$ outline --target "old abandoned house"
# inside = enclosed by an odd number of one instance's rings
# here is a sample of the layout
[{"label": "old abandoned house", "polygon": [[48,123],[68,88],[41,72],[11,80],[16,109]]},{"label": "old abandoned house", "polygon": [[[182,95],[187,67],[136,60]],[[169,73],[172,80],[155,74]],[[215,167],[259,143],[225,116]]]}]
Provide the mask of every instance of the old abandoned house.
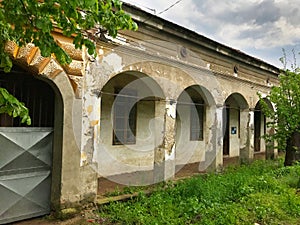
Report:
[{"label": "old abandoned house", "polygon": [[277,84],[278,68],[177,25],[143,11],[133,6],[125,4],[123,9],[131,14],[139,26],[138,32],[124,31],[120,32],[118,38],[97,42],[98,58],[91,57],[84,51],[74,49],[72,41],[58,33],[53,34],[58,41],[73,58],[71,65],[61,66],[52,58],[42,58],[37,48],[32,45],[20,48],[12,43],[7,43],[7,50],[14,59],[15,67],[9,75],[1,72],[0,83],[24,102],[30,109],[33,122],[32,126],[24,127],[7,116],[1,115],[0,142],[2,147],[0,153],[0,223],[4,223],[49,213],[51,209],[70,206],[84,200],[94,201],[97,193],[104,191],[107,180],[117,184],[130,185],[146,185],[196,172],[201,172],[215,169],[226,164],[266,157],[273,157],[277,154],[272,145],[267,145],[261,137],[265,132],[273,132],[266,127],[266,119],[261,111],[257,93],[267,94],[271,86]]}]

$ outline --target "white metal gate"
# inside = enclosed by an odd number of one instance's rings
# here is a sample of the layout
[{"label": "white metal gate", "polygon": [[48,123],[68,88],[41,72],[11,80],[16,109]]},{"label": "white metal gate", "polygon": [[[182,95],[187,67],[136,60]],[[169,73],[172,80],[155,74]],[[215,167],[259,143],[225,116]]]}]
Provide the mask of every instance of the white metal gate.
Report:
[{"label": "white metal gate", "polygon": [[53,128],[41,127],[6,127],[0,129],[0,224],[2,224],[33,217],[48,214],[50,210],[51,178],[52,158],[53,132]]}]

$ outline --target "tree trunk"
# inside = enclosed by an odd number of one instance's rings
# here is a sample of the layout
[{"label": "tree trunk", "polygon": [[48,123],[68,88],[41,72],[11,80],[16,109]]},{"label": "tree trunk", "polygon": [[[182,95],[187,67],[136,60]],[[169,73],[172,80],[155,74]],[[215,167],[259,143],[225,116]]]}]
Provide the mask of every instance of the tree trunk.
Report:
[{"label": "tree trunk", "polygon": [[284,166],[289,166],[293,165],[293,164],[296,160],[296,152],[299,151],[300,151],[300,133],[298,132],[293,132],[291,136],[287,139],[286,152]]}]

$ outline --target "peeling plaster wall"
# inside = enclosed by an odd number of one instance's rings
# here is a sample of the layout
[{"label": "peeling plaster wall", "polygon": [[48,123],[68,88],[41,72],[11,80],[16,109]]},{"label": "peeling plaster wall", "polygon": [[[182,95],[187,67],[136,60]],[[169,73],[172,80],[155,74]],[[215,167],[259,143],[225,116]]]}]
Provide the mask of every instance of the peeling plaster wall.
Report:
[{"label": "peeling plaster wall", "polygon": [[[210,169],[219,169],[223,164],[223,140],[224,132],[225,128],[223,120],[223,104],[222,107],[219,107],[216,109],[214,125],[213,127],[216,131],[211,134],[213,134],[211,139],[212,145],[212,149],[211,149],[209,150],[211,151],[206,153],[206,167],[210,167]],[[212,161],[212,166],[208,163]]]},{"label": "peeling plaster wall", "polygon": [[[173,37],[169,38],[158,33],[152,32],[155,41],[145,42],[144,38],[149,34],[140,36],[145,30],[141,29],[133,38],[132,33],[127,33],[127,40],[141,41],[143,43],[109,43],[99,42],[97,47],[98,55],[96,59],[82,51],[74,50],[70,40],[56,33],[55,38],[73,58],[73,63],[67,66],[61,67],[52,59],[45,59],[40,56],[38,49],[30,45],[25,49],[20,49],[11,43],[7,48],[18,64],[27,67],[31,72],[44,74],[56,83],[63,97],[64,107],[63,136],[61,176],[60,202],[66,204],[95,196],[97,188],[97,177],[150,170],[158,172],[156,180],[173,178],[175,171],[175,165],[199,162],[199,170],[216,169],[222,165],[223,119],[223,106],[227,97],[234,93],[238,93],[244,97],[248,105],[248,109],[253,109],[258,99],[257,92],[267,94],[270,89],[265,80],[276,84],[275,74],[230,58],[222,56],[217,52],[209,51]],[[137,81],[134,88],[141,88],[145,97],[151,96],[152,100],[138,102],[137,143],[132,146],[112,146],[112,137],[111,109],[114,96],[105,96],[104,92],[113,93],[115,87],[124,86]],[[189,142],[189,111],[183,107],[184,115],[181,119],[187,122],[180,124],[175,112],[177,107],[176,100],[185,89],[194,85],[203,86],[202,95],[207,103],[204,130],[204,141]],[[239,139],[238,134],[231,136],[231,144],[230,156],[238,156],[248,158],[253,158],[253,112],[245,110],[241,114],[242,122],[239,129],[236,112],[232,112],[230,123],[241,131]],[[239,74],[232,74],[234,64],[239,64]]]},{"label": "peeling plaster wall", "polygon": [[240,129],[240,159],[244,162],[251,162],[253,158],[252,153],[251,155],[250,138],[250,117],[251,115],[249,109],[243,110],[241,110],[241,117],[240,122],[241,120]]},{"label": "peeling plaster wall", "polygon": [[[54,57],[46,58],[42,57],[38,48],[31,44],[21,48],[9,41],[6,45],[6,50],[15,63],[35,75],[41,75],[52,81],[57,88],[62,102],[56,102],[56,107],[63,107],[55,111],[61,113],[60,117],[56,115],[55,135],[59,140],[55,145],[53,160],[55,165],[52,186],[52,203],[58,206],[70,206],[83,200],[93,201],[97,193],[98,186],[97,177],[150,170],[154,171],[154,181],[160,181],[172,178],[175,173],[175,166],[190,163],[199,163],[199,171],[219,169],[223,164],[223,137],[224,133],[223,108],[226,99],[232,94],[237,93],[244,97],[248,107],[241,111],[241,124],[238,123],[236,110],[231,112],[230,127],[235,126],[240,133],[230,135],[230,157],[238,156],[249,161],[254,157],[254,108],[259,99],[256,92],[260,92],[263,96],[267,95],[272,85],[278,85],[277,70],[256,59],[247,56],[233,49],[222,46],[199,36],[180,33],[181,28],[167,26],[153,22],[149,25],[146,20],[140,24],[137,32],[121,31],[119,37],[108,42],[97,41],[98,56],[94,58],[86,53],[85,49],[81,50],[75,49],[71,38],[67,38],[58,32],[53,34],[54,38],[73,59],[71,65],[59,65]],[[137,122],[137,144],[130,146],[112,146],[112,135],[111,110],[114,97],[110,95],[106,96],[103,92],[112,93],[114,87],[124,86],[134,81],[138,81],[134,87],[142,89],[144,95],[151,96],[150,100],[139,102],[137,106],[138,115]],[[180,108],[176,101],[184,90],[193,85],[201,86],[203,97],[207,103],[204,127],[204,140],[195,142],[189,141],[189,113],[187,107],[182,107],[183,113],[180,118],[176,118],[176,107]],[[277,153],[273,147],[267,148],[262,139],[261,149],[276,157]],[[234,73],[233,67],[238,67],[238,73]],[[261,132],[265,127],[261,122]],[[268,134],[274,131],[267,129]]]},{"label": "peeling plaster wall", "polygon": [[[177,67],[165,66],[167,65],[155,62],[149,62],[143,61],[142,63],[125,66],[123,70],[111,72],[110,71],[102,68],[112,68],[106,64],[112,59],[112,54],[108,54],[109,61],[105,56],[99,57],[100,62],[91,63],[90,67],[92,67],[89,72],[93,71],[93,77],[98,76],[98,86],[95,81],[91,84],[87,79],[87,84],[86,88],[90,85],[88,93],[91,89],[95,89],[99,92],[103,86],[113,79],[114,75],[123,76],[122,72],[128,68],[132,71],[140,72],[141,71],[152,78],[160,87],[169,99],[176,99],[185,88],[191,85],[198,84],[193,77],[187,74]],[[100,124],[100,134],[97,138],[99,140],[93,143],[98,143],[99,147],[94,147],[94,149],[100,148],[93,154],[104,159],[100,160],[94,158],[94,162],[98,163],[100,169],[106,168],[107,162],[103,165],[102,161],[109,156],[101,150],[101,143],[103,142],[103,138],[98,138],[104,135],[108,141],[107,144],[111,145],[112,135],[112,128],[108,129],[108,124],[101,126]],[[205,152],[207,148],[211,152],[214,145],[211,139],[200,142],[195,153],[188,162],[194,162],[205,161]],[[211,83],[210,75],[206,73],[199,73],[199,71],[192,71],[197,74],[197,79],[202,80],[207,86],[212,88],[212,92],[215,93],[217,99],[221,99],[219,91],[214,84]],[[131,163],[135,161],[139,163],[139,157],[135,157],[126,151],[126,147],[118,146],[119,147],[113,146],[111,149],[117,148],[122,149],[120,155],[124,155],[122,161]],[[111,117],[106,116],[111,112],[107,109],[103,109],[108,106],[101,105],[102,110],[100,118],[100,121],[111,121]],[[117,170],[114,171],[110,165],[108,174],[113,175],[119,173],[133,172],[134,170],[121,167]],[[212,138],[216,136],[210,133],[217,130],[213,128],[213,120],[209,120],[211,129],[205,131],[205,136]],[[151,167],[145,165],[152,165],[148,163],[145,163],[145,159],[148,159],[148,161],[153,160],[151,155],[143,159],[145,169],[150,169]],[[178,164],[187,163],[186,159],[181,159],[177,156]],[[101,100],[102,104],[112,101],[102,97]],[[165,149],[170,149],[167,151],[172,151],[173,147],[170,145],[166,145]],[[105,89],[104,92],[113,93],[113,89]],[[125,85],[123,80],[118,81],[119,86]],[[122,56],[124,60],[128,60],[128,55]],[[158,118],[163,121],[165,117],[162,115]],[[88,130],[92,130],[92,126],[86,126]],[[85,132],[89,138],[96,138],[89,136],[90,133]],[[146,121],[145,125],[149,130],[149,125]],[[103,134],[103,131],[107,131],[109,135]],[[119,70],[119,63],[117,63],[117,68],[114,69]],[[117,56],[116,61],[119,62],[119,56]],[[168,141],[168,136],[165,136],[165,140]],[[211,95],[213,103],[215,98]],[[105,143],[105,147],[107,150],[107,146]],[[165,158],[169,158],[167,154]],[[113,55],[116,56],[115,51]],[[88,122],[84,124],[88,125]],[[141,130],[140,128],[138,135]]]},{"label": "peeling plaster wall", "polygon": [[89,200],[93,201],[96,195],[97,187],[97,181],[95,173],[90,166],[80,167],[80,144],[81,131],[80,122],[76,127],[74,121],[81,120],[81,107],[77,106],[82,103],[74,97],[74,93],[70,84],[65,74],[61,73],[52,80],[57,86],[62,95],[63,105],[63,121],[60,122],[63,124],[63,132],[61,137],[62,141],[61,157],[61,166],[54,160],[54,165],[61,168],[61,181],[54,181],[59,183],[60,187],[59,188],[60,196],[59,207],[68,207],[81,201],[89,196]]},{"label": "peeling plaster wall", "polygon": [[252,151],[252,155],[251,158],[253,158],[254,150],[254,111],[250,111],[249,114],[249,125],[250,131],[249,135],[250,143],[249,142],[250,146],[249,146],[251,153]]},{"label": "peeling plaster wall", "polygon": [[[171,178],[175,172],[175,165],[199,162],[199,171],[218,168],[222,163],[222,141],[223,137],[222,108],[226,98],[233,93],[238,93],[244,96],[251,109],[258,100],[257,91],[267,94],[269,87],[264,85],[263,77],[269,76],[262,73],[258,74],[256,79],[250,79],[259,70],[253,69],[247,70],[246,66],[240,66],[240,72],[238,76],[234,76],[230,71],[232,62],[226,64],[222,67],[216,67],[215,63],[220,63],[224,61],[201,61],[205,57],[198,52],[191,54],[191,59],[187,60],[179,57],[180,46],[175,48],[171,47],[160,48],[149,53],[148,48],[138,48],[131,46],[117,46],[99,42],[98,50],[99,54],[97,58],[86,55],[82,56],[84,63],[76,62],[63,70],[73,74],[63,75],[69,79],[69,85],[60,84],[61,92],[72,93],[65,100],[65,115],[69,119],[64,122],[64,130],[72,133],[64,133],[65,140],[63,150],[61,202],[65,204],[78,201],[95,195],[97,187],[97,177],[152,170],[159,173],[154,179],[163,180]],[[142,101],[138,103],[137,142],[134,146],[112,146],[112,137],[111,110],[114,96],[107,96],[102,92],[114,93],[114,87],[125,86],[134,81],[138,81],[134,87],[142,87],[145,95],[158,97],[150,101]],[[194,85],[204,87],[202,95],[207,102],[203,141],[189,142],[189,111],[184,109],[185,122],[181,124],[175,122],[176,118],[176,100],[185,89]],[[240,138],[236,138],[239,134],[231,135],[231,152],[230,156],[253,157],[253,120],[251,112],[246,111],[241,114],[242,123]],[[60,76],[56,67],[49,66],[44,71],[54,71],[51,79]],[[233,111],[230,123],[238,129],[237,116]],[[74,55],[79,62],[78,52]],[[222,68],[225,70],[219,70],[215,68]],[[214,54],[214,59],[219,58]],[[175,104],[169,104],[174,100]],[[78,186],[81,181],[82,185]]]},{"label": "peeling plaster wall", "polygon": [[[165,96],[165,99],[177,99],[181,92],[186,88],[193,85],[200,85],[206,88],[208,93],[211,97],[213,104],[222,105],[225,103],[225,99],[232,93],[239,93],[244,96],[250,107],[258,100],[257,91],[267,93],[269,88],[261,84],[256,84],[246,78],[249,71],[245,74],[241,72],[237,77],[225,71],[217,71],[207,70],[207,63],[195,64],[191,65],[186,61],[175,59],[161,58],[161,54],[157,56],[152,55],[145,49],[130,48],[130,46],[121,46],[115,47],[104,44],[97,50],[101,53],[97,58],[87,63],[86,76],[84,80],[84,92],[83,96],[84,106],[83,124],[82,155],[81,161],[88,163],[93,162],[97,164],[99,168],[107,168],[111,161],[104,161],[109,154],[103,152],[103,146],[107,147],[112,141],[112,126],[103,121],[112,121],[108,115],[110,112],[107,105],[102,105],[112,101],[101,97],[101,92],[106,84],[117,76],[123,76],[123,73],[127,71],[131,74],[137,73],[136,77],[143,78],[146,74],[159,88],[160,95]],[[197,142],[180,142],[176,143],[175,153],[176,164],[202,162],[198,167],[207,168],[207,165],[203,167],[202,165],[208,162],[216,169],[222,162],[221,156],[222,146],[222,117],[217,113],[216,108],[210,110],[206,117],[204,140]],[[239,156],[250,155],[251,147],[248,147],[252,141],[247,130],[252,125],[248,123],[249,117],[248,110],[241,113],[242,124],[240,129],[235,111],[231,113],[231,125],[242,131],[241,134],[231,135],[231,144],[230,157]],[[141,167],[130,169],[125,167],[121,167],[114,169],[110,168],[105,172],[112,175],[119,173],[135,172],[133,170],[147,170],[153,168],[153,153],[141,157],[133,154],[128,147],[112,146],[108,148],[113,152],[119,152],[122,162],[132,164],[137,164]],[[145,123],[138,122],[138,135],[145,137],[149,128],[149,121],[145,120]],[[142,106],[140,103],[139,110],[146,116],[148,111],[152,113],[150,108],[156,108],[152,106]],[[195,149],[194,153],[186,155],[184,149],[191,148]],[[184,123],[177,130],[188,130],[188,124]],[[189,140],[189,134],[186,132],[182,134],[185,140]],[[116,86],[129,84],[120,80]],[[159,116],[161,120],[166,120],[166,117]],[[174,54],[178,54],[177,49],[173,49]],[[105,137],[106,143],[102,146],[104,142],[102,137]],[[172,149],[172,146],[167,146],[166,149]],[[159,49],[164,53],[167,49]],[[254,73],[252,68],[249,73]],[[168,52],[173,54],[169,48]],[[210,64],[208,68],[213,68]],[[245,71],[243,66],[241,71]],[[112,89],[107,91],[112,93]],[[108,136],[103,132],[108,132]],[[168,136],[164,136],[166,141]],[[241,151],[246,151],[242,155]],[[140,76],[140,73],[145,75]]]},{"label": "peeling plaster wall", "polygon": [[[76,102],[78,112],[78,105],[82,103],[82,116],[81,125],[78,124],[79,119],[72,123],[81,130],[79,143],[80,149],[80,166],[84,168],[90,165],[101,177],[101,173],[106,176],[145,170],[155,170],[156,165],[162,166],[159,170],[163,179],[173,175],[175,165],[199,162],[199,170],[215,169],[222,165],[223,119],[223,106],[227,97],[235,92],[241,94],[249,105],[248,110],[241,112],[241,125],[238,124],[236,112],[231,113],[231,125],[236,127],[241,134],[231,135],[230,152],[230,157],[239,156],[243,158],[253,158],[253,118],[250,109],[254,108],[258,99],[257,92],[268,94],[270,84],[276,84],[277,79],[274,73],[230,57],[221,54],[221,50],[213,51],[174,36],[155,31],[142,26],[138,32],[121,32],[122,40],[110,43],[98,42],[97,50],[99,54],[96,58],[83,54],[84,65],[80,64],[81,59],[77,57],[70,67],[64,68],[68,73],[76,98],[83,102]],[[114,92],[106,86],[118,76],[123,76],[124,80],[120,79],[110,87],[125,86],[129,83],[126,74],[134,75],[137,79],[150,78],[141,85],[145,85],[145,90],[153,89],[159,98],[152,101],[138,103],[137,140],[136,146],[112,146],[112,132],[111,107],[114,96],[107,97],[103,92]],[[168,105],[168,101],[176,101],[183,90],[193,85],[198,85],[205,88],[204,96],[209,103],[206,110],[203,141],[189,142],[189,113],[185,111],[185,123],[179,124],[178,119],[173,116],[174,106]],[[234,74],[233,66],[238,66],[238,74]],[[141,151],[143,146],[148,146],[146,151]],[[87,170],[81,173],[88,177]],[[115,163],[121,161],[121,166]],[[152,40],[148,41],[151,35]]]},{"label": "peeling plaster wall", "polygon": [[[171,179],[175,176],[175,152],[176,146],[175,137],[176,113],[176,104],[170,99],[166,99],[166,102],[162,101],[156,103],[157,108],[156,115],[157,118],[163,118],[163,123],[159,127],[158,131],[157,143],[156,147],[154,151],[154,165],[153,178],[153,182],[156,183]],[[163,136],[159,137],[160,133]]]}]

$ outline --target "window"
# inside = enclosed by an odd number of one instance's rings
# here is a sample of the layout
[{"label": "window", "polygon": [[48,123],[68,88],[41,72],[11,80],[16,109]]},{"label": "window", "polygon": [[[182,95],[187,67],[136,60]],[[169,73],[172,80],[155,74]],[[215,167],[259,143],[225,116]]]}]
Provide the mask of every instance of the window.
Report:
[{"label": "window", "polygon": [[201,101],[197,100],[199,101],[193,101],[195,105],[191,105],[190,112],[190,140],[193,141],[199,141],[203,140],[203,132],[204,114],[204,104],[203,100]]},{"label": "window", "polygon": [[116,96],[113,106],[113,111],[114,109],[113,116],[113,145],[132,144],[136,144],[136,134],[137,106],[136,101],[138,100],[134,97],[138,95],[136,95],[136,91],[132,90],[118,89],[120,90],[115,90],[115,94],[121,93]]}]

